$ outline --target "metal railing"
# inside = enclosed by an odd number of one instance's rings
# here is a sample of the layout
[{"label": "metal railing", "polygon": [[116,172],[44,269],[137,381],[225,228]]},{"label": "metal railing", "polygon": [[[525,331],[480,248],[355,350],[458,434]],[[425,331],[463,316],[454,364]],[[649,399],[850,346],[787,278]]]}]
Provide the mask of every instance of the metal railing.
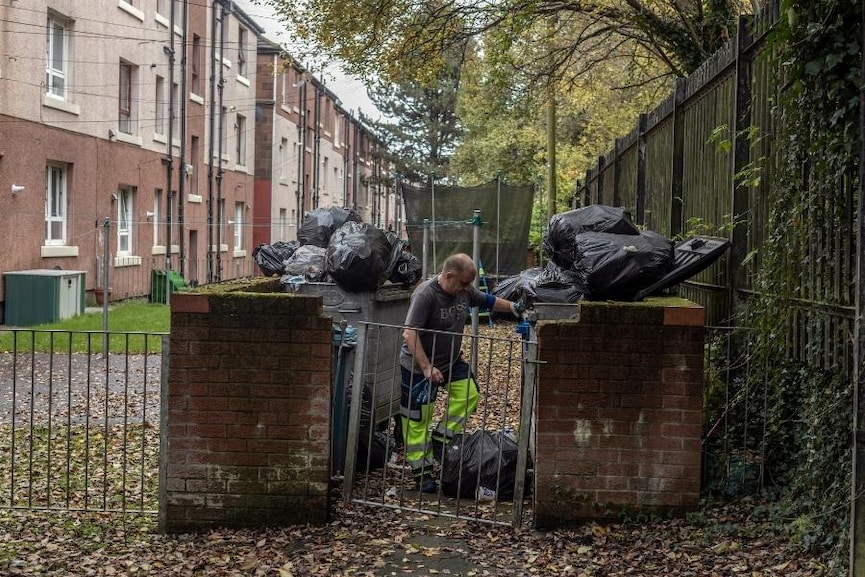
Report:
[{"label": "metal railing", "polygon": [[0,508],[29,509],[52,509],[156,513],[158,509],[158,487],[160,386],[166,370],[161,352],[166,335],[149,333],[115,332],[106,335],[98,331],[86,332],[11,329],[0,331]]}]

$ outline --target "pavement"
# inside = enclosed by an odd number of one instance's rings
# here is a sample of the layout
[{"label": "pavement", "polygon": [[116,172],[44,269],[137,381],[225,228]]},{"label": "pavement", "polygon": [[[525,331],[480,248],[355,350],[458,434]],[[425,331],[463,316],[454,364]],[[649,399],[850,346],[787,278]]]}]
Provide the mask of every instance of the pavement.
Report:
[{"label": "pavement", "polygon": [[450,537],[443,535],[444,529],[454,523],[453,519],[442,517],[426,517],[410,525],[410,533],[402,541],[403,547],[388,552],[382,555],[382,566],[373,569],[369,574],[378,577],[392,577],[396,575],[411,575],[416,576],[435,575],[468,576],[479,574],[479,566],[471,561],[471,553],[467,539]]}]

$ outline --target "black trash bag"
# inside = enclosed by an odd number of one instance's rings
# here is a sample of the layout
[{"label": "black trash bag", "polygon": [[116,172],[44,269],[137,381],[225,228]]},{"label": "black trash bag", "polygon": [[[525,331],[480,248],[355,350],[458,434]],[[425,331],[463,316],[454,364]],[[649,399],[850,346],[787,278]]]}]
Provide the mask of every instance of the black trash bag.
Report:
[{"label": "black trash bag", "polygon": [[674,267],[673,243],[661,235],[647,231],[635,236],[604,233],[584,233],[577,235],[577,246],[582,258],[574,265],[587,290],[586,297],[591,300],[610,300],[631,301],[640,291],[656,282]]},{"label": "black trash bag", "polygon": [[323,282],[328,278],[326,274],[325,261],[326,249],[312,245],[303,245],[298,247],[285,264],[285,271],[287,275],[302,276],[307,280],[313,282]]},{"label": "black trash bag", "polygon": [[326,248],[334,232],[346,222],[362,222],[360,215],[353,210],[335,206],[324,208],[316,208],[305,215],[297,234],[300,245],[311,245]]},{"label": "black trash bag", "polygon": [[385,273],[385,279],[395,284],[408,285],[414,285],[421,279],[422,271],[422,266],[419,260],[412,254],[406,250],[407,243],[402,240],[392,231],[386,231],[385,234],[391,248],[391,254],[390,261]]},{"label": "black trash bag", "polygon": [[282,275],[285,271],[285,261],[289,259],[300,244],[296,241],[278,241],[272,244],[263,243],[254,249],[252,254],[253,258],[263,274],[268,277],[276,275]]},{"label": "black trash bag", "polygon": [[441,487],[444,494],[451,497],[475,498],[479,486],[495,491],[497,501],[513,499],[517,467],[518,446],[511,437],[502,433],[480,430],[465,436],[456,438],[445,452],[441,468]]},{"label": "black trash bag", "polygon": [[550,260],[547,265],[535,280],[532,302],[553,303],[575,303],[581,300],[588,291],[583,283],[582,276],[573,270],[561,268]]},{"label": "black trash bag", "polygon": [[387,280],[393,283],[407,286],[414,285],[421,280],[422,272],[422,264],[414,255],[403,250],[400,255],[396,257],[393,262],[394,266],[392,272],[387,276]]},{"label": "black trash bag", "polygon": [[372,225],[365,223],[349,221],[337,229],[332,236],[325,255],[325,269],[340,287],[350,292],[374,292],[385,280],[385,274],[391,258],[390,245],[384,233]]},{"label": "black trash bag", "polygon": [[589,205],[581,208],[556,214],[551,218],[542,242],[542,250],[550,259],[562,268],[570,269],[580,257],[576,244],[576,235],[586,232],[603,232],[626,235],[639,235],[640,231],[631,220],[628,212],[624,208],[601,205]]},{"label": "black trash bag", "polygon": [[514,276],[507,277],[498,281],[491,292],[494,296],[515,302],[521,299],[534,294],[534,289],[535,281],[544,269],[540,267],[531,267]]}]

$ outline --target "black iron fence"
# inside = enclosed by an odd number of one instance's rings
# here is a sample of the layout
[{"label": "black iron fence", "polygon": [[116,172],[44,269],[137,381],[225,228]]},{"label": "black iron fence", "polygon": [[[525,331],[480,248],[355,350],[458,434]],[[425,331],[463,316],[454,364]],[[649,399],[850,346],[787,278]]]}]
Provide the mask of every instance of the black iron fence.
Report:
[{"label": "black iron fence", "polygon": [[155,513],[158,509],[160,387],[165,370],[161,353],[165,334],[81,332],[11,329],[0,331],[0,485],[0,508],[87,510]]}]

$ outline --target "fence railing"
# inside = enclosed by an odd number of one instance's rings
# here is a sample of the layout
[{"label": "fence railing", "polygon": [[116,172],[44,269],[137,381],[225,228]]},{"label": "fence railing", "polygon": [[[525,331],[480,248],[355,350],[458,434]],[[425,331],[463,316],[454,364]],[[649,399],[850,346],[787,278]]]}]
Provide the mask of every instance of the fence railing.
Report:
[{"label": "fence railing", "polygon": [[158,481],[160,406],[160,386],[166,370],[161,352],[165,335],[141,333],[102,333],[13,329],[0,331],[0,502],[0,508],[136,512],[155,513],[158,509]]},{"label": "fence railing", "polygon": [[[732,249],[712,265],[688,280],[680,294],[705,306],[708,325],[729,325],[759,291],[756,281],[763,265],[764,251],[770,232],[770,202],[774,188],[776,119],[773,111],[783,90],[777,47],[765,41],[778,17],[778,2],[770,1],[755,15],[740,18],[737,36],[687,78],[678,79],[674,92],[651,112],[641,115],[633,131],[621,138],[576,185],[573,207],[589,204],[611,204],[628,208],[637,223],[673,239],[699,233],[730,236]],[[852,322],[855,315],[856,191],[852,174],[837,178],[837,193],[813,210],[805,223],[811,243],[800,248],[800,286],[788,320],[784,342],[790,358],[852,375]],[[825,343],[826,354],[809,356],[804,336]]]}]

